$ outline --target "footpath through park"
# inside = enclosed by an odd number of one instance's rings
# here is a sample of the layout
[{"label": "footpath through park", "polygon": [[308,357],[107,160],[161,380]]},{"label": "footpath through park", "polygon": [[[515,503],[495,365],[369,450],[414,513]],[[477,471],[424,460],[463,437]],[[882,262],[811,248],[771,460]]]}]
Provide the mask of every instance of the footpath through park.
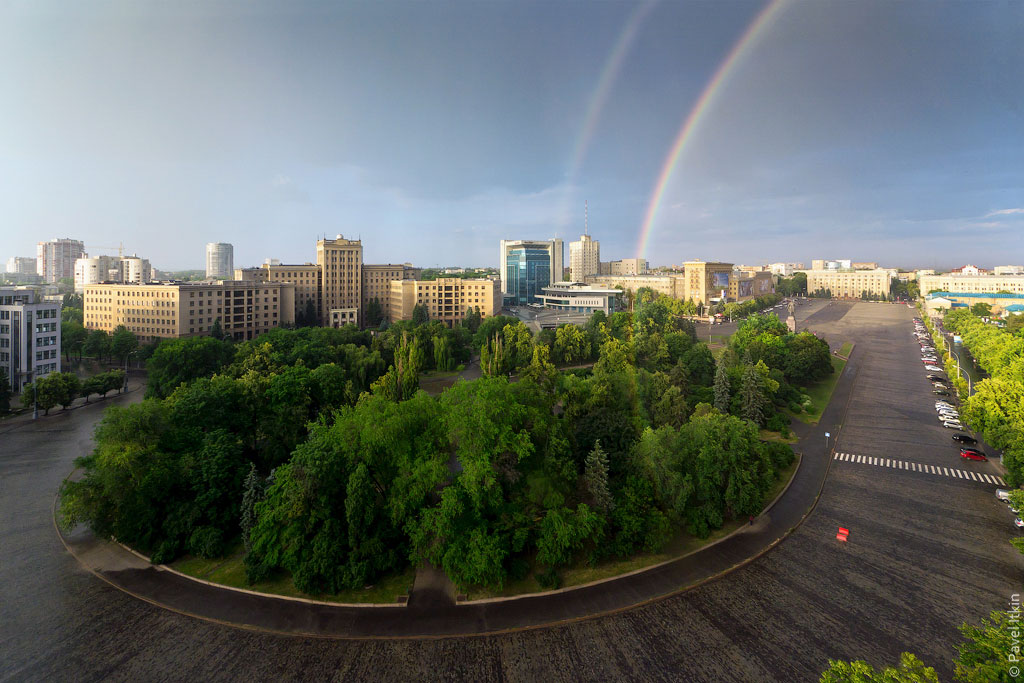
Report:
[{"label": "footpath through park", "polygon": [[[162,566],[155,566],[116,543],[98,539],[83,527],[61,536],[70,552],[89,570],[111,585],[151,604],[193,617],[252,630],[298,636],[348,639],[438,638],[489,634],[555,625],[618,612],[666,598],[719,577],[750,562],[772,549],[797,527],[815,507],[831,463],[830,445],[837,441],[836,425],[842,425],[860,363],[860,355],[855,350],[837,382],[832,398],[817,425],[794,422],[794,433],[799,439],[795,449],[802,454],[800,465],[788,487],[755,522],[694,553],[645,569],[590,584],[536,594],[469,602],[439,599],[418,600],[415,592],[406,604],[362,605],[341,605],[257,594],[218,586],[183,576]],[[827,442],[825,432],[833,432]]]}]

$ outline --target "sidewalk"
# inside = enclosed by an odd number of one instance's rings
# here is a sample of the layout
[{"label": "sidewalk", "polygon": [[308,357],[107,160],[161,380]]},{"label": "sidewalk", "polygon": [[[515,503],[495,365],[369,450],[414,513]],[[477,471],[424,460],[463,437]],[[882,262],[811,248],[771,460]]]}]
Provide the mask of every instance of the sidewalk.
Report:
[{"label": "sidewalk", "polygon": [[61,537],[70,552],[99,577],[114,586],[148,602],[189,616],[266,632],[338,639],[417,638],[464,636],[527,629],[590,618],[653,602],[725,575],[768,552],[800,525],[816,504],[831,463],[830,448],[826,447],[824,432],[832,431],[829,443],[834,445],[838,433],[831,426],[842,424],[856,378],[860,355],[854,350],[818,425],[793,424],[800,441],[795,447],[803,455],[799,469],[783,495],[753,524],[692,554],[647,569],[592,584],[543,593],[498,600],[451,603],[450,598],[425,601],[411,600],[408,605],[360,607],[318,604],[238,592],[199,583],[156,566],[141,564],[129,551],[113,543],[98,540],[82,528]]}]

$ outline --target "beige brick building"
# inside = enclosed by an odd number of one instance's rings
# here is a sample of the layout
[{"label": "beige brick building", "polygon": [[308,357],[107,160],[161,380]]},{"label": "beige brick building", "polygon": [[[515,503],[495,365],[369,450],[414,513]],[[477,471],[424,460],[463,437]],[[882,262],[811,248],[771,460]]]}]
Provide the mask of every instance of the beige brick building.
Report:
[{"label": "beige brick building", "polygon": [[363,312],[371,301],[375,301],[381,305],[382,320],[391,320],[390,314],[391,296],[391,283],[395,280],[416,280],[420,275],[423,269],[415,268],[409,263],[403,264],[363,264],[362,269],[362,282],[361,305]]},{"label": "beige brick building", "polygon": [[337,327],[347,324],[359,325],[359,311],[362,301],[362,264],[363,248],[360,240],[349,240],[338,234],[335,239],[325,239],[317,241],[317,264],[322,268],[321,323],[326,326]]},{"label": "beige brick building", "polygon": [[268,264],[255,268],[234,269],[235,280],[259,282],[290,283],[295,285],[294,308],[294,320],[301,320],[307,311],[307,307],[310,303],[318,324],[321,311],[321,266],[310,263],[304,264]]},{"label": "beige brick building", "polygon": [[877,296],[887,296],[890,292],[891,281],[896,271],[883,269],[871,270],[812,270],[805,271],[807,278],[807,290],[810,295],[820,290],[830,290],[833,297],[840,298],[861,298],[862,293]]},{"label": "beige brick building", "polygon": [[[741,288],[736,282],[741,279],[754,282],[753,278],[740,278],[733,273],[733,265],[731,263],[695,261],[684,262],[683,271],[657,274],[651,273],[639,275],[600,275],[586,278],[586,283],[604,287],[618,287],[635,292],[641,288],[647,287],[661,294],[682,300],[690,300],[699,304],[708,305],[712,299],[718,299],[724,289],[727,298],[743,300],[773,290],[771,286],[771,273],[759,273],[750,294],[737,295]],[[759,292],[754,290],[767,286],[769,288]],[[743,292],[748,291],[744,285]]]},{"label": "beige brick building", "polygon": [[84,326],[88,329],[99,329],[111,332],[119,325],[123,325],[144,342],[156,340],[209,334],[214,322],[219,319],[225,336],[238,340],[251,339],[276,327],[294,324],[295,285],[282,282],[222,281],[218,282],[123,284],[94,284],[86,286],[84,292]]},{"label": "beige brick building", "polygon": [[500,313],[502,306],[502,295],[499,281],[490,279],[440,278],[432,281],[416,280],[391,280],[390,322],[412,319],[413,308],[418,304],[425,305],[429,320],[439,320],[452,327],[462,322],[468,309],[479,307],[482,318],[487,318]]},{"label": "beige brick building", "polygon": [[993,293],[1005,292],[1015,294],[1024,294],[1024,275],[964,275],[951,273],[947,274],[918,275],[920,294],[925,295],[933,291],[938,291],[964,293]]}]

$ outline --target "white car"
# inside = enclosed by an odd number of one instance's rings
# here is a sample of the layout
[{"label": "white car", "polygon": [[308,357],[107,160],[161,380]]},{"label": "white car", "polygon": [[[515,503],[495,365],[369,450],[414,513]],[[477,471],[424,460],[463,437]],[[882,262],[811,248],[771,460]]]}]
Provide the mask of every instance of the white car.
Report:
[{"label": "white car", "polygon": [[946,428],[961,430],[964,429],[960,422],[948,420],[943,422],[943,426]]},{"label": "white car", "polygon": [[943,369],[937,366],[933,365],[925,365],[926,369],[932,372],[941,372],[944,370]]}]

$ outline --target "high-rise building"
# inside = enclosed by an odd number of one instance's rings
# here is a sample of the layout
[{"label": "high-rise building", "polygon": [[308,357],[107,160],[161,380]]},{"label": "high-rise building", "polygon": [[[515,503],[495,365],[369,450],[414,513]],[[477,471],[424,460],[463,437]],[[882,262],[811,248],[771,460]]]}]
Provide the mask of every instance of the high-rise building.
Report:
[{"label": "high-rise building", "polygon": [[563,241],[558,238],[544,241],[520,240],[500,240],[500,266],[501,290],[504,295],[512,298],[515,305],[523,305],[539,303],[537,297],[543,294],[543,289],[560,280],[564,268]]},{"label": "high-rise building", "polygon": [[152,269],[149,260],[141,258],[136,255],[121,258],[118,265],[120,282],[128,284],[141,284],[150,282],[152,279]]},{"label": "high-rise building", "polygon": [[164,339],[209,334],[215,322],[219,321],[223,334],[236,340],[248,340],[277,327],[294,324],[294,286],[290,283],[228,281],[218,282],[124,284],[114,283],[87,285],[84,291],[84,324],[87,329],[99,329],[111,332],[119,325],[123,325],[143,342]]},{"label": "high-rise building", "polygon": [[19,257],[15,256],[8,259],[6,266],[6,271],[8,274],[27,275],[37,275],[37,259],[30,257]]},{"label": "high-rise building", "polygon": [[580,235],[580,241],[570,242],[570,279],[575,282],[583,282],[585,277],[599,273],[600,261],[600,242],[592,239],[588,234]]},{"label": "high-rise building", "polygon": [[208,243],[206,246],[206,278],[229,279],[233,277],[234,270],[233,261],[233,246],[228,243]]},{"label": "high-rise building", "polygon": [[144,259],[134,255],[126,257],[102,255],[94,257],[86,256],[76,260],[74,274],[76,292],[82,292],[87,285],[107,282],[141,284],[154,280],[153,270],[148,259]]},{"label": "high-rise building", "polygon": [[502,295],[497,281],[487,278],[476,279],[460,278],[440,278],[436,280],[394,280],[390,281],[391,299],[389,309],[391,322],[411,319],[414,307],[418,304],[423,305],[430,320],[438,320],[451,327],[461,323],[470,308],[478,308],[483,319],[500,314],[502,306]]},{"label": "high-rise building", "polygon": [[36,272],[47,282],[57,282],[64,278],[73,278],[75,261],[84,256],[84,246],[83,242],[66,238],[61,239],[55,238],[51,242],[37,242]]},{"label": "high-rise building", "polygon": [[59,372],[61,368],[61,302],[37,300],[37,293],[33,288],[23,287],[0,287],[0,366],[5,372],[11,388],[18,393],[24,385],[51,372]]},{"label": "high-rise building", "polygon": [[359,325],[359,312],[362,301],[361,287],[362,281],[362,257],[363,253],[361,240],[349,240],[338,234],[335,239],[323,239],[317,241],[317,262],[322,268],[322,289],[321,322],[324,326],[339,327],[348,324]]}]

